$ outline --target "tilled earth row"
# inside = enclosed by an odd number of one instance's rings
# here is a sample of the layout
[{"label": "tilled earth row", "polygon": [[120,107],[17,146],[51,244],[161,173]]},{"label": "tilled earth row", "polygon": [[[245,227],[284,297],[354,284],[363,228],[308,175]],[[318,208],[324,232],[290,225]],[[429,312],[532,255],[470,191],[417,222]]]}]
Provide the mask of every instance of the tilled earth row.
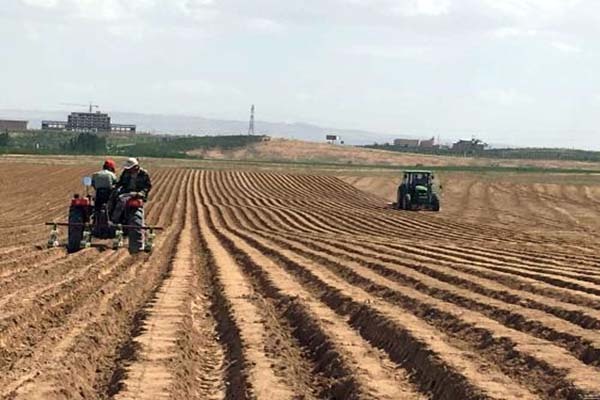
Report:
[{"label": "tilled earth row", "polygon": [[[45,234],[41,222],[65,217],[65,205],[80,176],[90,172],[82,167],[22,165],[16,177],[0,174],[7,195],[0,202],[1,232],[6,238],[0,246],[0,398],[21,399],[103,398],[130,399],[489,399],[583,399],[600,393],[600,260],[586,244],[562,242],[505,227],[477,225],[441,214],[401,212],[385,209],[381,200],[332,177],[260,173],[165,169],[153,171],[155,186],[148,208],[149,223],[165,226],[151,255],[129,255],[125,249],[114,251],[100,245],[68,256],[63,249],[44,249]],[[23,179],[45,189],[40,197],[23,189]],[[24,201],[29,205],[25,212],[18,208]]]}]

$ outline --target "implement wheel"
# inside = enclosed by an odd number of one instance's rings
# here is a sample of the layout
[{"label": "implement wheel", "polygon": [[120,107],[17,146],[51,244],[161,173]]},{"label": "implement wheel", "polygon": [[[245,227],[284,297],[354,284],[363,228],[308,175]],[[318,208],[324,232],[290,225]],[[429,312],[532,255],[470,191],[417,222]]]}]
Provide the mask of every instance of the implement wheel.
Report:
[{"label": "implement wheel", "polygon": [[144,208],[137,208],[134,212],[132,211],[129,216],[127,224],[131,226],[135,226],[137,228],[128,228],[128,249],[130,253],[137,253],[144,250],[144,234],[143,229],[141,229],[144,225]]},{"label": "implement wheel", "polygon": [[69,225],[68,230],[68,236],[67,249],[69,253],[73,253],[79,251],[81,248],[81,243],[83,238],[84,226],[83,228],[84,220],[84,210],[78,207],[70,207],[69,212],[69,218],[68,220],[69,224],[77,224],[75,225]]}]

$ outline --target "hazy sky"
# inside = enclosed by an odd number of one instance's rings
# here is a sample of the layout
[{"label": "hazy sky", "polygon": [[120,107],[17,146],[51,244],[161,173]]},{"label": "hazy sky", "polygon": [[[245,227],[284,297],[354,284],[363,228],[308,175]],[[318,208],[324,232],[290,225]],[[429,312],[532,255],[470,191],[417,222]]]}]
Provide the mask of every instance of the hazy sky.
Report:
[{"label": "hazy sky", "polygon": [[157,113],[173,113],[246,120],[250,103],[256,103],[259,120],[300,121],[341,128],[356,128],[386,133],[450,137],[477,135],[488,142],[527,145],[554,145],[600,148],[600,0],[303,0],[2,0],[0,11],[0,108],[65,109],[60,103],[96,101],[105,110]]}]

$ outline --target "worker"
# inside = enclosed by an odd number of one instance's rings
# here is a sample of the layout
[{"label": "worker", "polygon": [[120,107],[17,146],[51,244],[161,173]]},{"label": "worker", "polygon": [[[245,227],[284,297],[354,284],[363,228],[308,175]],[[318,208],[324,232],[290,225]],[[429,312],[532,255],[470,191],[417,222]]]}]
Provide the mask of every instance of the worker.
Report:
[{"label": "worker", "polygon": [[114,223],[118,223],[124,208],[124,204],[128,198],[133,197],[140,198],[146,201],[152,186],[148,172],[139,166],[139,161],[135,158],[132,157],[127,159],[123,165],[123,171],[116,185],[119,195],[120,202],[118,200],[111,218]]},{"label": "worker", "polygon": [[98,209],[107,203],[117,182],[117,177],[115,173],[116,163],[111,159],[106,159],[103,164],[102,169],[92,175],[92,186],[95,190],[96,195],[95,204],[96,209]]},{"label": "worker", "polygon": [[136,193],[139,198],[147,199],[152,186],[151,184],[150,177],[147,171],[140,167],[138,159],[133,157],[127,159],[123,165],[123,171],[116,185],[117,188],[120,189],[121,193]]},{"label": "worker", "polygon": [[[130,199],[138,199],[147,200],[152,186],[149,175],[145,170],[141,168],[137,159],[132,157],[127,159],[123,165],[123,170],[117,183],[114,200],[116,201],[111,217],[112,222],[116,224],[122,223],[121,220],[127,204]],[[135,211],[128,216],[128,220],[124,224],[137,226],[137,228],[128,227],[129,233],[129,249],[130,253],[137,253],[145,250],[145,239],[146,233],[142,228],[145,224],[144,207],[136,206]]]}]

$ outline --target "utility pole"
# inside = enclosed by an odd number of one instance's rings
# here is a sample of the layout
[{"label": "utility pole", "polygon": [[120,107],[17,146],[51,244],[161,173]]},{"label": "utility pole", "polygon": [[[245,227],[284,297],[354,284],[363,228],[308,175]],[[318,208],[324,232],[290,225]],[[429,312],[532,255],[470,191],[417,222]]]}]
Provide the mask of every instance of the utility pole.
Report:
[{"label": "utility pole", "polygon": [[254,131],[255,113],[255,106],[254,103],[251,107],[250,112],[251,112],[250,117],[248,133],[248,135],[254,135]]}]

